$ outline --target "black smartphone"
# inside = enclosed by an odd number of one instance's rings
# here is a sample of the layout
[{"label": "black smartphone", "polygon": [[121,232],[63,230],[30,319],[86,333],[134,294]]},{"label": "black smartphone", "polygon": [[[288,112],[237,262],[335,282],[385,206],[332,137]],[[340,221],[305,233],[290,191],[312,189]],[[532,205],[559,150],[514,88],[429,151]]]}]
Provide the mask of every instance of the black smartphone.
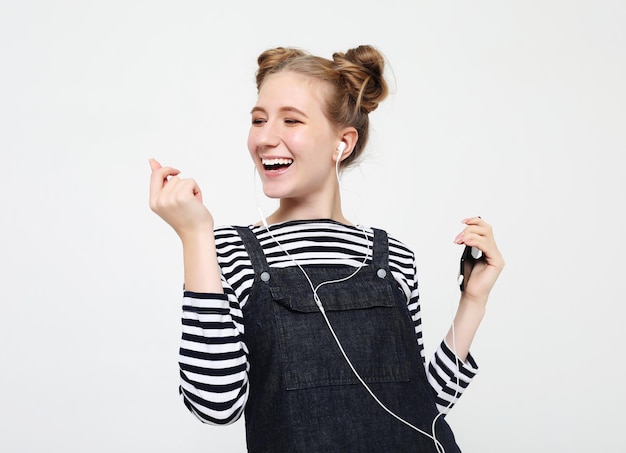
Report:
[{"label": "black smartphone", "polygon": [[476,262],[477,261],[482,258],[482,252],[478,249],[474,247],[469,246],[465,246],[460,261],[460,265],[458,281],[459,286],[461,291],[464,291],[466,282],[470,277],[473,268]]}]

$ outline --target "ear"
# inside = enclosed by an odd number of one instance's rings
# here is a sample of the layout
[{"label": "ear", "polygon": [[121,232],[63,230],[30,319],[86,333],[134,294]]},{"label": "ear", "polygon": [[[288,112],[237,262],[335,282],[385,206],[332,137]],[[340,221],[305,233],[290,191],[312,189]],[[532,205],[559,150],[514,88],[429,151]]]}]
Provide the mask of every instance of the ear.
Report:
[{"label": "ear", "polygon": [[[357,130],[353,127],[348,127],[341,130],[337,144],[336,150],[333,156],[333,160],[337,161],[340,157],[340,161],[344,161],[353,151],[356,144],[358,140],[358,134]],[[342,152],[339,151],[343,148]]]}]

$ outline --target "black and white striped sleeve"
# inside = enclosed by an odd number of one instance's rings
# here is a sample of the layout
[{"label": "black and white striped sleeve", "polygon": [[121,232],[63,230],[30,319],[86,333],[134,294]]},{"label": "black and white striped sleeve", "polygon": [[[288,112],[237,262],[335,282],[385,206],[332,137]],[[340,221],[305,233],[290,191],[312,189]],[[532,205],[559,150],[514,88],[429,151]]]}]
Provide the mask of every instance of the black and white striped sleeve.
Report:
[{"label": "black and white striped sleeve", "polygon": [[233,423],[243,414],[249,391],[248,373],[249,369],[248,352],[244,339],[243,311],[254,277],[252,266],[241,239],[233,227],[220,227],[214,231],[224,294],[196,293],[186,291],[183,296],[181,348],[179,353],[180,381],[179,389],[186,407],[204,423],[222,425]]},{"label": "black and white striped sleeve", "polygon": [[439,412],[447,414],[465,391],[478,371],[478,367],[473,357],[469,354],[464,362],[456,356],[444,340],[434,354],[428,366],[427,378],[436,395],[436,402]]},{"label": "black and white striped sleeve", "polygon": [[[470,353],[465,361],[459,359],[443,340],[440,344],[427,366],[426,371],[428,381],[435,394],[437,407],[440,413],[447,414],[466,389],[478,371],[478,366]],[[412,271],[407,280],[410,293],[408,306],[414,325],[415,332],[422,357],[426,364],[424,349],[421,310],[416,268],[413,263]]]},{"label": "black and white striped sleeve", "polygon": [[238,301],[233,292],[225,287],[225,294],[210,294],[185,292],[183,297],[182,336],[179,356],[180,376],[180,392],[188,409],[204,423],[221,425],[233,423],[240,417],[244,409],[248,393],[248,374],[247,349],[243,339],[243,329],[241,309]]}]

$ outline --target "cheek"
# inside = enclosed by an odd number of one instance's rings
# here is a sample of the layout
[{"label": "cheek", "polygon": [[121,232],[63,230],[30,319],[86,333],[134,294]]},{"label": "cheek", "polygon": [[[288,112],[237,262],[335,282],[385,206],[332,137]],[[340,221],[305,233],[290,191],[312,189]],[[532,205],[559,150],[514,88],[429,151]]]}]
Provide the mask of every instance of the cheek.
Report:
[{"label": "cheek", "polygon": [[289,149],[291,153],[300,157],[305,157],[310,153],[310,149],[314,147],[315,140],[311,140],[311,138],[305,132],[301,131],[293,130],[283,135],[283,141]]}]

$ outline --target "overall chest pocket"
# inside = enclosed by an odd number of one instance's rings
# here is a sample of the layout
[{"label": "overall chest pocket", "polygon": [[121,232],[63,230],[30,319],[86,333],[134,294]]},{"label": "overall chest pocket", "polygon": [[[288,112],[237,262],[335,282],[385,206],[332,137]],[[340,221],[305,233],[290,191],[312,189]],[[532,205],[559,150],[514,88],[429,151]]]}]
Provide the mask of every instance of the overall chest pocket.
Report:
[{"label": "overall chest pocket", "polygon": [[[416,341],[406,332],[407,323],[397,305],[395,293],[387,281],[378,277],[372,272],[362,272],[348,281],[323,286],[318,292],[330,323],[346,354],[361,377],[368,383],[409,381],[409,367],[405,345],[405,341]],[[312,292],[308,284],[286,286],[275,286],[271,288],[273,308],[279,343],[283,379],[287,390],[293,390],[324,386],[357,384],[358,380],[343,356],[324,318],[314,300]]]}]

